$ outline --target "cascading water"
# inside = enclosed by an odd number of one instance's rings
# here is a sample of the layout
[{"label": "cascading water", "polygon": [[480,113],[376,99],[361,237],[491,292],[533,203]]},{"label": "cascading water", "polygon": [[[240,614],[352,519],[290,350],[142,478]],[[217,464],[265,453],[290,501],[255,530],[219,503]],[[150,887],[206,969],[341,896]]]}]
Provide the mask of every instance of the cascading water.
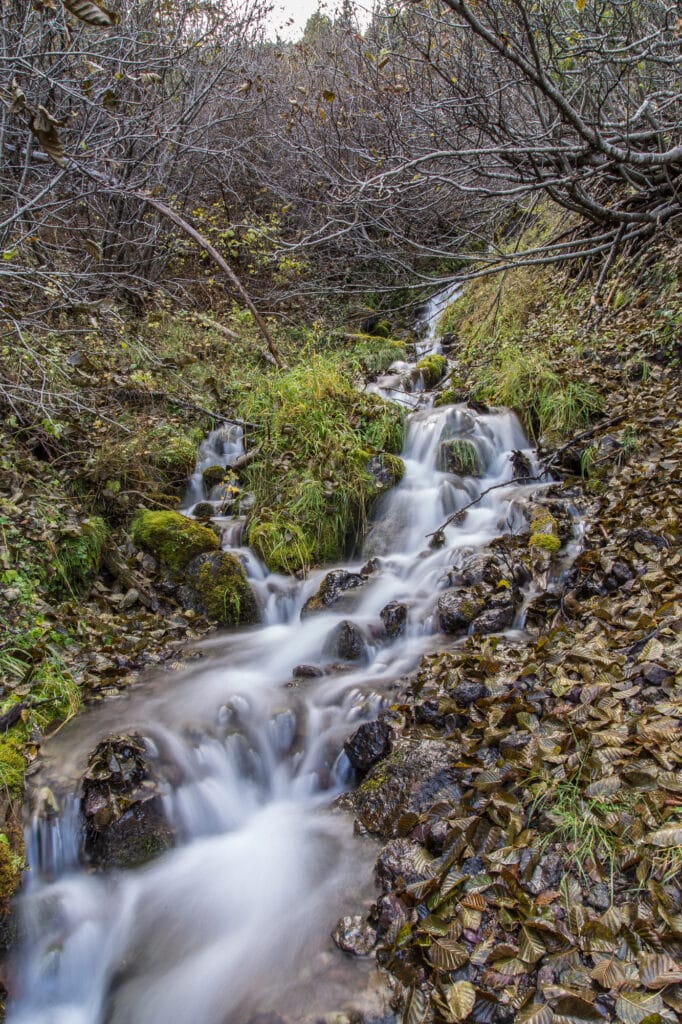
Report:
[{"label": "cascading water", "polygon": [[[399,486],[383,498],[365,543],[364,559],[377,559],[359,586],[326,611],[300,615],[330,567],[300,581],[270,573],[242,543],[240,515],[219,517],[224,544],[242,559],[262,609],[261,626],[217,635],[202,645],[204,658],[181,672],[148,679],[121,699],[91,709],[44,746],[45,772],[73,789],[89,752],[106,734],[133,730],[145,736],[167,770],[163,806],[178,836],[176,847],[141,869],[92,874],[79,865],[78,802],[67,798],[59,815],[34,820],[27,835],[30,867],[22,900],[23,932],[9,1021],[13,1024],[236,1024],[273,1010],[303,1021],[337,1008],[365,984],[372,962],[350,959],[335,950],[328,936],[337,918],[371,893],[372,840],[353,838],[350,820],[329,806],[353,777],[342,743],[359,722],[376,717],[394,681],[413,668],[422,652],[446,641],[438,634],[436,603],[453,562],[516,526],[516,504],[529,490],[513,480],[510,454],[528,446],[515,416],[507,410],[478,414],[462,406],[430,408],[428,395],[404,387],[413,365],[396,366],[371,388],[412,406],[404,449],[405,475]],[[204,443],[185,503],[188,510],[204,496],[200,472],[208,465],[229,466],[244,453],[241,427],[219,430]],[[443,469],[443,441],[468,441],[477,455],[480,476],[458,476]],[[402,637],[389,642],[379,612],[392,600],[407,606],[407,625]],[[338,629],[351,620],[361,639],[360,658],[339,665]],[[427,538],[452,514],[490,489],[460,523],[446,527],[442,547],[430,547]],[[441,295],[428,312],[430,328],[417,354],[435,350],[434,318],[446,302]],[[219,489],[208,496],[222,510],[229,495]],[[315,678],[301,678],[300,665],[314,666]],[[359,574],[363,561],[344,568]]]}]

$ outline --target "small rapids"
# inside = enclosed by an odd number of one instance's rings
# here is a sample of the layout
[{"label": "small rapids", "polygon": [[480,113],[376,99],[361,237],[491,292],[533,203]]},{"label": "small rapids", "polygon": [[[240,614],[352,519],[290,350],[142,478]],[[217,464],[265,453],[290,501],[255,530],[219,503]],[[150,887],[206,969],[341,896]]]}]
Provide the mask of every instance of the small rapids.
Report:
[{"label": "small rapids", "polygon": [[[203,657],[176,673],[151,676],[122,697],[90,709],[43,746],[45,765],[34,786],[58,778],[57,792],[75,791],[89,753],[105,735],[133,730],[146,737],[165,777],[164,808],[178,836],[176,847],[140,869],[94,874],[79,865],[79,797],[63,797],[59,814],[34,818],[27,835],[29,865],[21,905],[23,939],[17,957],[9,1024],[246,1024],[259,1014],[275,1012],[310,1022],[371,991],[372,960],[349,958],[335,949],[329,935],[340,915],[356,912],[372,897],[373,840],[353,837],[352,821],[332,804],[355,780],[342,744],[360,723],[376,717],[400,677],[414,668],[421,654],[447,642],[438,631],[436,603],[454,563],[522,524],[519,504],[532,488],[513,480],[511,453],[522,449],[532,468],[537,464],[514,414],[500,409],[480,415],[463,406],[432,407],[418,380],[408,390],[403,383],[415,364],[397,365],[369,388],[410,407],[404,451],[405,475],[399,486],[382,498],[359,559],[342,567],[357,574],[369,559],[376,560],[364,582],[327,611],[300,615],[331,567],[299,580],[271,573],[242,542],[243,508],[217,519],[225,546],[242,559],[261,608],[260,626],[217,634],[200,645]],[[244,453],[241,427],[218,430],[203,443],[185,503],[188,510],[204,496],[200,473],[208,465],[229,466]],[[442,438],[469,441],[477,453],[481,476],[458,476],[442,469]],[[351,620],[363,636],[362,658],[341,663],[334,639],[341,622]],[[394,600],[408,608],[404,635],[389,643],[379,613]],[[432,300],[417,357],[436,350],[435,321],[453,291]],[[443,546],[429,547],[428,535],[486,491],[461,522],[446,527]],[[216,509],[225,508],[225,492],[209,493]],[[319,675],[305,679],[295,668],[314,665]]]}]

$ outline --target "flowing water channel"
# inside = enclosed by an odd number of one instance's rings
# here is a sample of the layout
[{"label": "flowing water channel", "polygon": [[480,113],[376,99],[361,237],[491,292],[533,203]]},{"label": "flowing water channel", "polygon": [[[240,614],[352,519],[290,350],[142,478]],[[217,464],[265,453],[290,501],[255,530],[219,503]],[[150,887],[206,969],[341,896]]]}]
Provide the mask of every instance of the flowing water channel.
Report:
[{"label": "flowing water channel", "polygon": [[[44,745],[45,770],[35,786],[57,777],[73,794],[89,754],[103,736],[132,731],[143,735],[165,769],[164,808],[178,835],[177,846],[141,869],[93,873],[79,864],[79,795],[61,797],[60,814],[35,819],[28,828],[28,872],[21,901],[24,938],[17,957],[15,995],[7,1020],[13,1024],[246,1024],[257,1014],[272,1011],[310,1022],[371,990],[372,961],[347,957],[334,947],[329,935],[338,918],[364,906],[372,897],[373,840],[354,837],[352,820],[332,803],[355,780],[342,744],[361,722],[375,718],[402,676],[414,668],[421,654],[447,642],[438,631],[436,604],[452,564],[520,523],[518,503],[530,490],[512,479],[511,452],[529,448],[514,414],[501,410],[480,415],[463,406],[433,408],[413,364],[397,365],[370,388],[409,407],[402,483],[382,498],[359,559],[342,567],[357,574],[368,559],[376,559],[371,574],[330,609],[301,617],[304,602],[318,589],[330,566],[301,580],[272,574],[242,542],[242,519],[219,518],[224,545],[243,560],[262,612],[259,626],[216,634],[199,646],[203,656],[178,672],[152,675],[122,696],[89,710]],[[243,453],[243,439],[237,427],[216,432],[203,444],[187,500],[188,509],[201,497],[200,469],[217,461],[228,466]],[[437,469],[442,436],[471,440],[485,469],[481,478],[455,476]],[[343,621],[350,621],[363,633],[361,658],[341,664],[333,637]],[[379,614],[393,600],[408,607],[406,631],[390,643]],[[500,483],[471,508],[463,522],[446,528],[444,546],[432,548],[427,538],[449,515]],[[434,321],[451,293],[433,300],[417,356],[436,349]],[[293,671],[303,664],[325,673],[307,678]]]}]

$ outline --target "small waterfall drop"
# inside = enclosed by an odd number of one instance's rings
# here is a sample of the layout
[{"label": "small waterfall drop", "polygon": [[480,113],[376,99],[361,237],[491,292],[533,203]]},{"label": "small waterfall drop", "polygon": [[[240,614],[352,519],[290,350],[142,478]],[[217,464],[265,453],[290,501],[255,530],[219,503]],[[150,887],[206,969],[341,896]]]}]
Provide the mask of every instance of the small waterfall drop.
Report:
[{"label": "small waterfall drop", "polygon": [[[74,790],[89,752],[106,734],[133,730],[145,736],[170,770],[162,806],[177,835],[177,846],[140,869],[93,874],[79,865],[79,803],[71,796],[56,816],[37,818],[27,832],[30,867],[21,901],[24,939],[19,956],[9,1024],[248,1024],[257,1013],[288,1013],[297,1021],[315,1020],[365,984],[372,962],[347,959],[334,948],[328,935],[339,916],[371,893],[371,865],[377,852],[372,841],[353,838],[351,821],[329,807],[352,779],[342,742],[360,723],[377,716],[395,680],[413,668],[422,653],[438,644],[436,603],[452,566],[463,553],[480,550],[515,525],[515,505],[530,489],[514,480],[510,456],[517,449],[536,465],[515,415],[502,409],[479,414],[463,406],[430,407],[428,394],[408,390],[404,380],[415,364],[398,364],[370,388],[411,408],[403,454],[406,474],[398,487],[383,497],[367,537],[362,559],[342,567],[359,575],[367,559],[376,559],[372,572],[336,606],[310,616],[300,613],[331,567],[299,580],[272,574],[242,542],[243,508],[226,507],[224,483],[206,489],[202,474],[210,466],[228,468],[245,453],[241,425],[222,427],[203,442],[182,509],[189,515],[198,501],[208,500],[224,513],[219,519],[223,546],[242,559],[263,613],[260,627],[217,634],[203,644],[204,658],[172,676],[151,677],[121,699],[89,710],[45,746],[46,770]],[[438,349],[434,323],[457,290],[453,287],[430,302],[417,358]],[[364,643],[361,659],[342,663],[336,640],[341,623],[352,620]],[[392,600],[406,605],[408,623],[403,635],[389,644],[379,614]],[[453,442],[466,442],[475,461],[476,474],[451,473],[446,454]],[[428,537],[451,515],[474,502],[464,519],[445,528],[441,546],[430,546]],[[296,669],[313,665],[314,678]]]}]

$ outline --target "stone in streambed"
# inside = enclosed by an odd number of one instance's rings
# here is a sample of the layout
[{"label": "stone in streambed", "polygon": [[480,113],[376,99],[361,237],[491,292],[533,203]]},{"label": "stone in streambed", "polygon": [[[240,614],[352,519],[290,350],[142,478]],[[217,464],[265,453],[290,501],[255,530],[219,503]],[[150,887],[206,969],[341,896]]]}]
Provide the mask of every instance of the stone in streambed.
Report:
[{"label": "stone in streambed", "polygon": [[318,678],[323,676],[324,674],[323,670],[318,666],[305,664],[301,664],[294,667],[292,674],[293,678],[297,679],[308,678]]},{"label": "stone in streambed", "polygon": [[455,744],[436,740],[413,738],[403,738],[390,755],[372,768],[360,787],[350,798],[361,825],[369,831],[387,837],[397,836],[400,819],[406,814],[421,814],[440,798],[455,803],[461,795],[458,785],[460,771],[453,766],[459,750]]},{"label": "stone in streambed", "polygon": [[313,612],[323,610],[334,605],[347,590],[361,586],[365,581],[362,575],[349,572],[343,569],[332,571],[326,575],[316,593],[307,600],[301,612],[301,619]]},{"label": "stone in streambed", "polygon": [[258,606],[241,562],[230,552],[201,553],[188,564],[186,575],[192,594],[188,593],[187,587],[180,588],[180,596],[184,604],[222,625],[252,624],[259,620]]},{"label": "stone in streambed", "polygon": [[476,589],[466,592],[455,590],[447,590],[440,597],[438,601],[438,611],[440,627],[443,632],[450,634],[455,634],[466,630],[470,624],[484,608],[484,599]]},{"label": "stone in streambed", "polygon": [[373,721],[360,726],[355,732],[344,744],[344,750],[355,770],[361,775],[365,775],[371,767],[387,755],[391,748],[391,730],[387,723],[380,721]]},{"label": "stone in streambed", "polygon": [[415,857],[421,849],[418,843],[404,838],[397,838],[388,842],[377,859],[375,867],[375,878],[380,889],[385,893],[402,890],[406,887],[421,880],[422,876],[414,866]]},{"label": "stone in streambed", "polygon": [[396,639],[404,633],[407,621],[407,606],[396,601],[392,601],[381,610],[380,614],[387,636],[391,639]]},{"label": "stone in streambed", "polygon": [[511,627],[514,619],[514,605],[508,597],[502,595],[492,601],[488,605],[472,622],[472,629],[474,633],[485,634],[501,632]]},{"label": "stone in streambed", "polygon": [[343,620],[336,628],[333,633],[333,644],[338,657],[348,661],[358,661],[367,659],[367,645],[363,634],[359,627],[350,620]]},{"label": "stone in streambed", "polygon": [[81,812],[85,823],[81,849],[84,860],[95,867],[105,869],[134,867],[146,862],[174,845],[174,833],[164,814],[161,796],[160,780],[156,777],[151,758],[142,738],[136,734],[112,736],[100,742],[91,756],[82,783]]},{"label": "stone in streambed", "polygon": [[368,956],[376,942],[376,932],[365,920],[361,915],[341,917],[332,933],[332,937],[337,946],[345,952],[358,956]]}]

